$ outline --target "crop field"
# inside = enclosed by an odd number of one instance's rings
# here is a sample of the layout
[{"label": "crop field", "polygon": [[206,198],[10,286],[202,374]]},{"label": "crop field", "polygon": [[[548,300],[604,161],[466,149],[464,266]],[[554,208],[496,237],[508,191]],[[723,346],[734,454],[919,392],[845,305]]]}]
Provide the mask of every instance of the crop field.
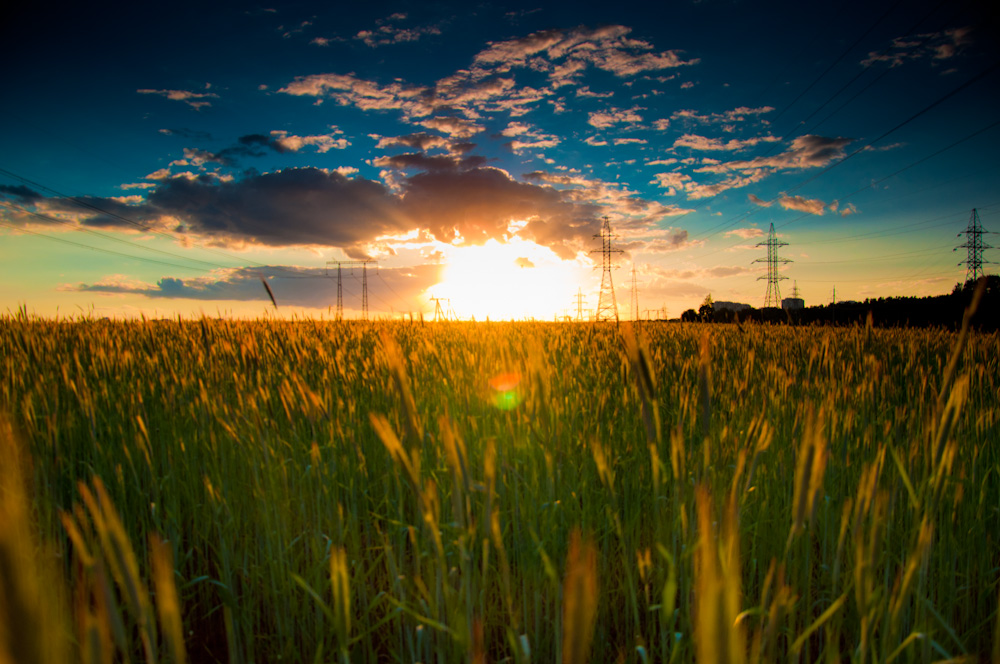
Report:
[{"label": "crop field", "polygon": [[0,323],[0,652],[1,662],[714,662],[1000,662],[1000,336],[966,331],[699,324],[435,323],[284,321],[50,321],[7,315]]}]

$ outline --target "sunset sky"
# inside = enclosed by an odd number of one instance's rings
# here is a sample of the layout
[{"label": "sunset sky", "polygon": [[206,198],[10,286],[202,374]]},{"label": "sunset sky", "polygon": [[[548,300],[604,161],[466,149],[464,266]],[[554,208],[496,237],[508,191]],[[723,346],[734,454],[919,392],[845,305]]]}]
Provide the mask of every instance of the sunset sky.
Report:
[{"label": "sunset sky", "polygon": [[[596,309],[601,277],[598,231],[607,215],[622,250],[613,275],[621,317],[630,318],[633,265],[642,311],[665,307],[671,318],[711,297],[762,306],[766,287],[761,243],[771,222],[785,243],[782,296],[796,284],[807,305],[867,297],[942,294],[965,279],[963,232],[975,207],[986,230],[1000,231],[1000,30],[988,17],[989,1],[929,2],[762,3],[690,0],[653,3],[512,4],[463,2],[275,3],[140,3],[62,8],[33,3],[0,10],[5,88],[0,118],[0,311],[66,316],[332,315],[337,293],[327,261],[378,260],[368,273],[371,314],[433,313],[432,297],[447,298],[458,318],[495,319],[576,315],[578,289],[586,311]],[[344,269],[344,315],[360,316],[362,271]],[[260,279],[265,278],[279,306],[276,313]],[[984,256],[1000,263],[1000,248]]]}]

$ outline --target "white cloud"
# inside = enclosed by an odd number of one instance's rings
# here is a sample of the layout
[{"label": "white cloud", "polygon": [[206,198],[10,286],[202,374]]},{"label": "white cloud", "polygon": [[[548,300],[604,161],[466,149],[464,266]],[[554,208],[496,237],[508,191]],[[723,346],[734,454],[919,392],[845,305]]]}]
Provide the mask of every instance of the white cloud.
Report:
[{"label": "white cloud", "polygon": [[184,102],[196,110],[200,110],[201,108],[211,106],[210,102],[204,100],[211,99],[217,99],[219,95],[208,92],[194,92],[182,90],[168,90],[138,89],[136,93],[159,95],[171,100]]}]

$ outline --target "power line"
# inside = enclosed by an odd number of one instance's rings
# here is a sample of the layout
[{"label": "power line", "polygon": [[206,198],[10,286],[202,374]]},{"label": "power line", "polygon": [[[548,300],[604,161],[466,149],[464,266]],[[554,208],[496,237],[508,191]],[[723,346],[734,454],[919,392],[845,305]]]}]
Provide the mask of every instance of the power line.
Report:
[{"label": "power line", "polygon": [[127,245],[134,248],[161,254],[178,259],[202,264],[215,268],[220,267],[213,263],[194,258],[187,257],[160,249],[139,244],[81,226],[77,225],[72,222],[29,210],[6,201],[0,201],[0,205],[9,209],[13,209],[49,222],[68,226],[77,231],[87,233],[111,241]]},{"label": "power line", "polygon": [[179,265],[146,257],[136,256],[105,248],[97,247],[73,241],[65,238],[61,238],[19,227],[0,221],[0,225],[14,230],[19,232],[41,237],[56,242],[111,255],[119,256],[143,262],[152,263],[182,269],[186,269],[195,270],[203,272],[212,272],[210,270]]}]

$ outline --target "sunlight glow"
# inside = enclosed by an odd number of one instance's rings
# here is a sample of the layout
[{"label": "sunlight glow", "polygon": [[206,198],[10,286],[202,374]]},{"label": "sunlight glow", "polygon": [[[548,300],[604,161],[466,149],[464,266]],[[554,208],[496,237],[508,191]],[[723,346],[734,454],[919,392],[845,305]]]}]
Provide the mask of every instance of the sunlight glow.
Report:
[{"label": "sunlight glow", "polygon": [[448,298],[455,313],[461,319],[521,320],[526,319],[552,320],[554,316],[561,315],[569,309],[578,285],[591,271],[590,267],[579,262],[562,260],[552,251],[535,243],[516,238],[505,244],[492,240],[480,246],[448,246],[447,251],[447,264],[442,282],[429,289],[428,297]]}]

